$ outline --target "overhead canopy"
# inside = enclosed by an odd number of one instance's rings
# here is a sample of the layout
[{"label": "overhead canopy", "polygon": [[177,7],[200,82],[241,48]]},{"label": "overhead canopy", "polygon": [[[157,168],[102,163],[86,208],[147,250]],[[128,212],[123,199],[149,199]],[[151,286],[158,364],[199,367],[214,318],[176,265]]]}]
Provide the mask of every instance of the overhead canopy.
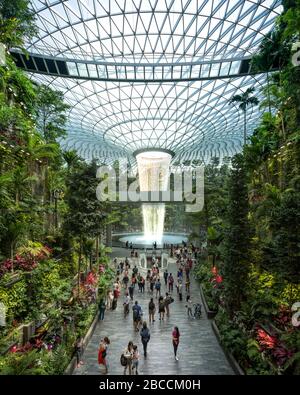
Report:
[{"label": "overhead canopy", "polygon": [[[174,161],[195,159],[209,161],[211,157],[229,157],[241,149],[243,138],[243,117],[237,107],[228,104],[230,97],[250,87],[255,87],[257,97],[265,81],[265,75],[252,75],[249,66],[249,61],[264,37],[274,26],[274,21],[281,11],[281,2],[277,0],[255,1],[225,0],[54,0],[42,1],[32,0],[32,7],[36,11],[39,36],[26,45],[31,55],[42,60],[46,71],[31,74],[33,79],[51,86],[64,92],[66,101],[71,105],[68,121],[68,137],[60,143],[64,148],[77,150],[84,158],[111,161],[121,156],[130,157],[135,150],[146,148],[160,148],[169,149],[176,153]],[[260,114],[258,106],[248,110],[248,131],[250,135],[257,124]],[[46,65],[55,59],[65,64],[61,69],[55,63],[54,72]],[[34,61],[34,67],[26,69],[39,71],[38,61]]]}]

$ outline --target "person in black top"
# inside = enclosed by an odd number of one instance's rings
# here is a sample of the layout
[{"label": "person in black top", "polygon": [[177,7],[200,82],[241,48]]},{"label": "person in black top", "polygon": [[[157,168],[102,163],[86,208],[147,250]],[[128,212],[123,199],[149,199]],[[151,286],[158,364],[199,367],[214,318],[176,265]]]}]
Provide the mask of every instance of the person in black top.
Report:
[{"label": "person in black top", "polygon": [[163,274],[164,276],[165,285],[167,286],[168,277],[168,273],[167,269],[166,269]]},{"label": "person in black top", "polygon": [[150,339],[150,332],[148,328],[147,329],[147,324],[144,320],[143,325],[143,326],[140,333],[141,337],[142,344],[143,344],[144,354],[145,358],[147,355],[147,346]]}]

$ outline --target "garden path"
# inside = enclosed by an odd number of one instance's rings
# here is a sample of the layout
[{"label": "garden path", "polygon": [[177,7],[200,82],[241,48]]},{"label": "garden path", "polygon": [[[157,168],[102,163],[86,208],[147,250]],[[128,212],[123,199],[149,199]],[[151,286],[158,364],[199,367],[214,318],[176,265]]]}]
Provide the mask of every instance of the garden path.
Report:
[{"label": "garden path", "polygon": [[[185,305],[185,294],[181,303],[174,288],[173,296],[175,300],[170,307],[170,317],[162,321],[158,321],[158,314],[156,314],[156,321],[150,325],[151,337],[148,347],[148,358],[144,358],[139,334],[133,331],[132,312],[125,319],[123,315],[123,301],[124,289],[119,299],[117,309],[113,311],[107,311],[104,320],[99,322],[89,343],[84,353],[83,358],[84,365],[75,369],[74,374],[79,375],[103,374],[103,367],[99,367],[97,360],[97,355],[99,343],[104,336],[108,336],[111,342],[108,353],[109,374],[123,374],[123,368],[120,363],[120,355],[130,340],[138,345],[140,353],[139,374],[150,375],[158,374],[163,375],[230,375],[234,374],[213,332],[210,322],[203,311],[202,318],[193,320],[187,317]],[[179,361],[174,360],[171,335],[174,326],[178,326],[181,334],[178,352]],[[145,294],[141,294],[135,289],[134,300],[138,300],[145,314],[146,321],[148,318],[148,304],[150,296],[145,289]],[[199,286],[191,275],[191,295],[193,302],[201,302]],[[130,252],[123,249],[113,250],[113,257],[117,256],[124,257]],[[172,262],[169,266],[169,271],[176,275],[177,270],[176,263]],[[166,287],[162,283],[162,295],[166,293]]]}]

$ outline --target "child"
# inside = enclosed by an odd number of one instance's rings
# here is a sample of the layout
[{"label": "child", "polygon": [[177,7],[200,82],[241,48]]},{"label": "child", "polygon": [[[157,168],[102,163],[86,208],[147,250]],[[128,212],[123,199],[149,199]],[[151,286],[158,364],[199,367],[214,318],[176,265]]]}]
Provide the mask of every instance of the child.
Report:
[{"label": "child", "polygon": [[138,375],[139,356],[138,348],[137,345],[134,345],[133,348],[132,365],[132,371],[133,373],[135,368],[135,374]]}]

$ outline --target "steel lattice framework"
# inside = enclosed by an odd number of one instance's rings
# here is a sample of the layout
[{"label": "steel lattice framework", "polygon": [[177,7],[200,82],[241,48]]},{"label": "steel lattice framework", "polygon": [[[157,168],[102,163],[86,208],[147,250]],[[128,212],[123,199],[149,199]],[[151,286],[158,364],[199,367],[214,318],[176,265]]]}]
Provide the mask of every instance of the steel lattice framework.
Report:
[{"label": "steel lattice framework", "polygon": [[[256,51],[263,38],[274,26],[275,18],[281,13],[281,2],[277,0],[242,1],[238,0],[48,0],[42,1],[32,0],[31,4],[36,14],[39,31],[38,37],[27,43],[27,49],[31,55],[46,59],[44,74],[31,73],[32,78],[64,92],[65,100],[71,105],[68,121],[68,137],[60,142],[64,148],[77,150],[84,158],[111,161],[121,156],[131,157],[133,151],[143,148],[159,148],[170,149],[176,153],[175,161],[202,160],[206,162],[212,157],[231,156],[241,149],[243,137],[243,118],[237,107],[228,105],[230,97],[250,87],[255,87],[258,97],[260,89],[265,83],[265,75],[251,75],[248,69],[243,73],[244,65]],[[248,131],[250,135],[256,126],[260,115],[259,107],[248,110]],[[48,66],[53,59],[59,59],[54,73],[49,72]],[[64,62],[63,74],[58,69],[59,60]]]}]

